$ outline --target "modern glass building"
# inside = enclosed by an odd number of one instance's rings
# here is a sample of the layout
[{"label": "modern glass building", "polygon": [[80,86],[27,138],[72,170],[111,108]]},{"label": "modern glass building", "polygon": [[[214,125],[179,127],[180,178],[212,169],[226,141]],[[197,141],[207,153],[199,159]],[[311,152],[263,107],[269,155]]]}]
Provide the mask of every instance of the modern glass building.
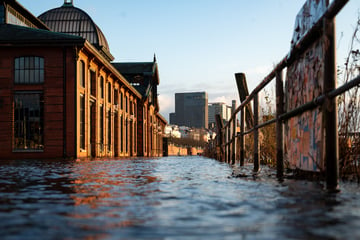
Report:
[{"label": "modern glass building", "polygon": [[206,92],[190,92],[188,93],[175,93],[175,118],[175,122],[171,122],[171,124],[175,124],[180,126],[184,126],[198,128],[208,128],[208,96]]}]

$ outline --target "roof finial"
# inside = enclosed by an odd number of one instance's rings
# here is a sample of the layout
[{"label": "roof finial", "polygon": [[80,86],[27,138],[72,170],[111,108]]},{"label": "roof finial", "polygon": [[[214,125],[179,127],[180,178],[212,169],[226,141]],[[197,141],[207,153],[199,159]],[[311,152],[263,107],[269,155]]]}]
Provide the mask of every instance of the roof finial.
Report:
[{"label": "roof finial", "polygon": [[73,6],[73,0],[64,0],[64,6]]},{"label": "roof finial", "polygon": [[154,62],[156,62],[156,54],[154,53],[153,63]]}]

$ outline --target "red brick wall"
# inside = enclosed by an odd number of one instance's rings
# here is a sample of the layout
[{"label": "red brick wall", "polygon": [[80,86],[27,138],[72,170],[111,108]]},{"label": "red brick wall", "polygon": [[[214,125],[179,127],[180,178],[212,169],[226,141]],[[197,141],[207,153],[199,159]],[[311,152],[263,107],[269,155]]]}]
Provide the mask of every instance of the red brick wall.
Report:
[{"label": "red brick wall", "polygon": [[[64,153],[63,142],[64,130],[63,132],[64,106],[64,93],[63,88],[64,70],[63,66],[64,60],[64,52],[63,48],[30,47],[32,48],[1,48],[0,65],[0,110],[2,114],[0,114],[0,159],[56,158],[62,158]],[[13,121],[13,112],[12,108],[13,96],[13,91],[39,90],[44,92],[44,151],[40,153],[13,153],[12,149]],[[75,70],[74,53],[71,49],[67,49],[66,51],[66,99],[67,106],[66,111],[66,133],[67,137],[66,142],[66,150],[67,156],[74,156],[75,152],[74,147],[75,130],[74,115],[74,75]],[[34,85],[14,85],[14,59],[21,56],[39,56],[44,57],[45,79],[44,84]]]}]

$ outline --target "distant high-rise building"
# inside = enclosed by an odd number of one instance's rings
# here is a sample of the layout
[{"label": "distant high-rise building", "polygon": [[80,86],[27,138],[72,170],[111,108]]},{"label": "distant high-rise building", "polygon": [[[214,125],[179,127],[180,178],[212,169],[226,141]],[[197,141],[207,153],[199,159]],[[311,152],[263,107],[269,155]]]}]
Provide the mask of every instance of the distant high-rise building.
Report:
[{"label": "distant high-rise building", "polygon": [[215,116],[218,115],[220,115],[221,119],[226,120],[227,118],[227,107],[225,103],[219,102],[217,103],[210,103],[208,106],[208,110],[209,114],[208,117],[208,121],[210,125],[216,124],[216,120]]},{"label": "distant high-rise building", "polygon": [[169,113],[169,120],[170,124],[176,124],[176,113],[172,112],[174,113]]},{"label": "distant high-rise building", "polygon": [[181,126],[185,126],[197,128],[208,128],[208,96],[206,92],[192,92],[188,93],[175,93],[175,115],[171,115],[170,123],[175,124]]},{"label": "distant high-rise building", "polygon": [[[220,115],[221,118],[224,123],[228,122],[230,120],[232,113],[232,106],[229,106],[222,102],[218,102],[214,103],[210,103],[208,106],[208,110],[209,114],[208,119],[209,126],[213,126],[214,128],[216,125],[216,121],[215,117],[216,115]],[[236,108],[236,101],[233,101],[232,103]]]}]

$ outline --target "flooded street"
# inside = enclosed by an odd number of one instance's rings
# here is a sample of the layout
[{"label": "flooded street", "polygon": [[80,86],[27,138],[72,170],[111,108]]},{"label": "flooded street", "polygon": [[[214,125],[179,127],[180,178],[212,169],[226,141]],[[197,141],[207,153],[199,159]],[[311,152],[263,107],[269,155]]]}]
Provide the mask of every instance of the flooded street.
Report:
[{"label": "flooded street", "polygon": [[232,174],[233,170],[229,165],[210,159],[199,157],[170,157],[153,159],[70,161],[8,161],[0,164],[0,239],[185,239],[360,239],[360,201],[359,186],[355,184],[342,184],[340,194],[329,194],[324,191],[322,183],[289,180],[279,183],[270,170],[263,170],[258,177],[234,178]]}]

